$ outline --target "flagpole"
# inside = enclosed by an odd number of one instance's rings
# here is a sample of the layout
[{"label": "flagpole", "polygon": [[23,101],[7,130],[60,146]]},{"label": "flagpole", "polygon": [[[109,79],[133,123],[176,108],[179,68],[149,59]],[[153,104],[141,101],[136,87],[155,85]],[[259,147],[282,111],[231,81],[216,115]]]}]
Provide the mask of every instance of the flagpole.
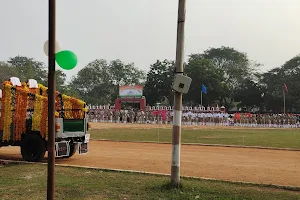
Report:
[{"label": "flagpole", "polygon": [[201,92],[201,108],[202,106],[202,90]]},{"label": "flagpole", "polygon": [[285,106],[286,104],[285,99],[285,94],[284,89],[283,87],[283,91],[284,101],[284,115],[286,112],[285,113],[286,109],[285,107],[287,106]]}]

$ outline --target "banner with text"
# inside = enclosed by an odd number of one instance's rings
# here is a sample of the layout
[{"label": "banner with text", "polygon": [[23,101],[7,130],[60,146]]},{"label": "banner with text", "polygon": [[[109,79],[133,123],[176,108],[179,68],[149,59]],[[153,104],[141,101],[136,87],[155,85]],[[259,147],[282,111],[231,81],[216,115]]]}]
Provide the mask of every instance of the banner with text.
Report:
[{"label": "banner with text", "polygon": [[120,86],[119,89],[119,96],[122,97],[142,97],[143,93],[143,86],[141,85],[136,85],[134,86]]}]

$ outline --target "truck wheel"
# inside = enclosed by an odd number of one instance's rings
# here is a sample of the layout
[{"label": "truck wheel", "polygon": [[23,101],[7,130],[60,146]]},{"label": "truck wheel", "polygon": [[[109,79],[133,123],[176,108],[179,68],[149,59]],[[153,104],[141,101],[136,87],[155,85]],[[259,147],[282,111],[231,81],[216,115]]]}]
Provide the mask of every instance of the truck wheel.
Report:
[{"label": "truck wheel", "polygon": [[34,162],[35,162],[39,161],[43,159],[46,151],[46,144],[39,134],[28,134],[28,133],[22,138],[21,143],[21,152],[22,156],[25,161]]},{"label": "truck wheel", "polygon": [[73,143],[68,144],[70,145],[70,151],[69,156],[64,156],[64,158],[69,158],[73,156],[76,152],[76,147],[77,145]]}]

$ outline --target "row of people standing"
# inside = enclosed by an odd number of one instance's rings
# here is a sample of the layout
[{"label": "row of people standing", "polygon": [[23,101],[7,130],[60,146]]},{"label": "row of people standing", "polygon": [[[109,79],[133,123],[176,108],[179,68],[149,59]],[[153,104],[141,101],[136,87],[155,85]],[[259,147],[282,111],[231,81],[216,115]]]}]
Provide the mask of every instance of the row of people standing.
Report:
[{"label": "row of people standing", "polygon": [[[230,114],[221,112],[217,112],[211,113],[199,111],[183,111],[182,116],[182,123],[185,125],[220,125],[225,126],[266,127],[299,127],[299,120],[296,115],[288,114],[258,114],[242,113]],[[150,111],[134,110],[106,110],[90,109],[88,113],[89,119],[90,121],[99,122],[131,123],[149,123],[168,124],[172,124],[173,118],[173,111],[163,110]]]}]

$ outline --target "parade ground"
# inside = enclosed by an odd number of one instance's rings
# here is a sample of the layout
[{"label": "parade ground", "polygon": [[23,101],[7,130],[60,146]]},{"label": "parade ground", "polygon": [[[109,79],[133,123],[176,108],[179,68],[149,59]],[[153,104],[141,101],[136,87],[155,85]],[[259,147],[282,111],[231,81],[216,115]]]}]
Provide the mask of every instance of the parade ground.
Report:
[{"label": "parade ground", "polygon": [[[188,125],[182,125],[181,143],[186,144],[186,143],[193,144],[208,144],[233,145],[249,147],[266,147],[300,149],[300,128],[266,128],[260,127],[256,128],[252,127],[224,126],[210,126]],[[94,139],[121,141],[150,142],[156,142],[163,143],[161,142],[172,143],[172,125],[166,124],[158,124],[116,123],[91,123],[92,127],[92,130],[90,130],[91,136]]]},{"label": "parade ground", "polygon": [[[183,144],[181,150],[181,175],[186,176],[209,178],[221,180],[232,181],[250,182],[261,184],[270,184],[300,187],[300,168],[299,164],[300,158],[300,151],[293,149],[293,150],[253,148],[248,147],[244,148],[238,147],[209,146],[193,144]],[[134,170],[138,171],[169,174],[171,163],[171,144],[165,141],[165,143],[149,142],[130,142],[130,136],[127,141],[113,141],[103,136],[102,140],[96,140],[102,132],[105,135],[107,130],[115,130],[115,135],[122,134],[131,133],[132,130],[136,131],[140,130],[157,131],[157,126],[160,126],[160,133],[167,129],[167,133],[171,135],[171,126],[156,125],[123,124],[103,123],[92,123],[93,130],[90,137],[94,138],[90,143],[90,153],[83,155],[76,155],[69,159],[56,159],[56,163],[70,165],[95,167],[113,169]],[[20,151],[18,147],[7,147],[1,149],[0,159],[4,159],[21,160]],[[239,131],[239,128],[219,127],[225,131]],[[298,136],[296,130],[291,134]],[[192,127],[183,127],[183,129],[192,129]],[[289,148],[289,145],[278,146]],[[279,131],[271,128],[270,131]],[[285,129],[280,129],[284,133]],[[258,133],[257,137],[262,137]],[[289,129],[286,133],[293,130]],[[261,134],[269,134],[264,132]],[[272,146],[276,146],[275,142]],[[47,162],[45,157],[44,162]],[[124,140],[124,138],[119,139]]]}]

